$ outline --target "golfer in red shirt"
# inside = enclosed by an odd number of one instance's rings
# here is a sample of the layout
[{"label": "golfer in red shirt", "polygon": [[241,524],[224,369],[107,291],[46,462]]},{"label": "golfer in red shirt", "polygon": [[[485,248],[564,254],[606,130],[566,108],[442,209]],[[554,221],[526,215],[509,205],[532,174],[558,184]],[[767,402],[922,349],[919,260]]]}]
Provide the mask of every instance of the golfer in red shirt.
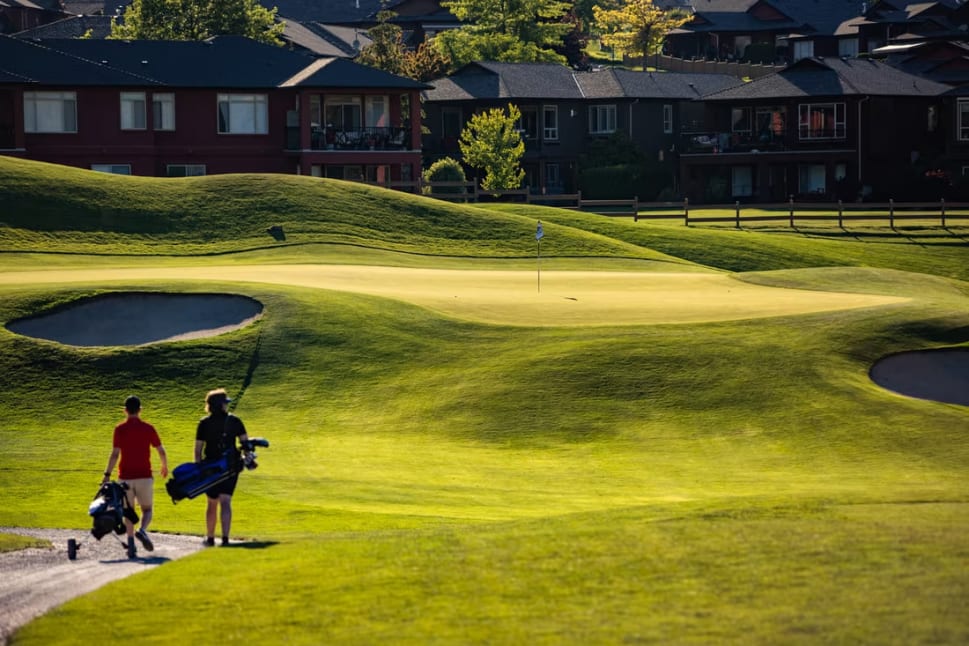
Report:
[{"label": "golfer in red shirt", "polygon": [[126,516],[124,520],[127,532],[127,546],[129,558],[135,558],[137,553],[134,542],[136,536],[147,551],[153,551],[153,544],[147,534],[147,530],[152,518],[153,496],[153,481],[150,454],[150,447],[156,447],[161,463],[161,474],[163,478],[168,476],[167,455],[156,430],[152,425],[140,419],[141,402],[137,396],[129,396],[125,402],[126,420],[116,426],[113,435],[113,447],[102,482],[109,482],[115,465],[120,455],[119,481],[128,484],[126,494],[129,506],[134,507],[136,500],[141,510],[141,527],[136,533],[133,524]]}]

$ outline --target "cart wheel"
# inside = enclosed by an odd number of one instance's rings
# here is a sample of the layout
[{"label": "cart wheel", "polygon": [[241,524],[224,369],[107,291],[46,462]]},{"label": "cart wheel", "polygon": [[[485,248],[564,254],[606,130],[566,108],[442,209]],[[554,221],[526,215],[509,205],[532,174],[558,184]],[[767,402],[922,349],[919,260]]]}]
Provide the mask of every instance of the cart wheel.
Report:
[{"label": "cart wheel", "polygon": [[75,560],[77,555],[78,544],[76,540],[72,538],[67,541],[67,546],[68,556],[69,560]]}]

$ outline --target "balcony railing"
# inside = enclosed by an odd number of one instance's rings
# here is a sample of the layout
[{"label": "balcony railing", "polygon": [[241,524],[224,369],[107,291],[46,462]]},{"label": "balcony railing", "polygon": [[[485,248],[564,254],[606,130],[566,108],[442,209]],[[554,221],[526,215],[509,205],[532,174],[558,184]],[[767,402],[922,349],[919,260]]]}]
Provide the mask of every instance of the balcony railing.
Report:
[{"label": "balcony railing", "polygon": [[686,153],[709,153],[771,151],[786,150],[790,148],[787,143],[788,131],[781,129],[772,129],[760,133],[742,132],[701,132],[683,133],[682,138],[682,151]]},{"label": "balcony railing", "polygon": [[311,134],[311,149],[316,150],[400,150],[409,148],[409,128],[399,127],[362,127],[350,130],[338,129],[334,127],[314,127]]}]

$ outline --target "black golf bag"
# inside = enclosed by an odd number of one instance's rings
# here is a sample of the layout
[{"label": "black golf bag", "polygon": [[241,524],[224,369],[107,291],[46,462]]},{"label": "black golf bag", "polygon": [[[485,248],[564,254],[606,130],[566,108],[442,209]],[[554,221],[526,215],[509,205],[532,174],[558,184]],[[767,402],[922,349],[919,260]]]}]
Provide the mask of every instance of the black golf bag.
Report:
[{"label": "black golf bag", "polygon": [[125,534],[124,518],[136,524],[139,518],[136,512],[128,503],[126,492],[128,488],[128,484],[111,481],[101,485],[95,497],[89,506],[89,514],[93,520],[92,535],[98,540],[113,531],[118,535]]},{"label": "black golf bag", "polygon": [[172,472],[172,476],[166,483],[166,489],[174,504],[185,498],[192,499],[213,487],[233,477],[244,469],[253,469],[257,467],[255,451],[255,447],[269,447],[269,442],[262,438],[252,438],[242,443],[242,453],[237,449],[230,449],[217,459],[206,460],[196,463],[184,463],[176,467]]}]

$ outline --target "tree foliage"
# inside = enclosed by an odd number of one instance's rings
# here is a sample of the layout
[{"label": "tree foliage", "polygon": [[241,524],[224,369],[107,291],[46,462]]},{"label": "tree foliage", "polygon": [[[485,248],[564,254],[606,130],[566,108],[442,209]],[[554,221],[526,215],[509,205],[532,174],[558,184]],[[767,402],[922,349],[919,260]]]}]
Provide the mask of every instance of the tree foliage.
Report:
[{"label": "tree foliage", "polygon": [[[436,161],[422,173],[422,178],[425,183],[442,182],[466,182],[466,177],[461,163],[450,157],[445,157]],[[463,194],[467,191],[465,186],[424,186],[422,190],[426,194]]]},{"label": "tree foliage", "polygon": [[610,0],[606,6],[594,6],[593,12],[597,26],[602,32],[601,40],[605,44],[637,55],[644,56],[659,52],[666,34],[690,20],[690,15],[681,9],[665,10],[656,6],[652,0]]},{"label": "tree foliage", "polygon": [[465,24],[458,29],[445,31],[434,39],[435,46],[450,60],[455,68],[473,61],[536,62],[564,62],[564,58],[553,50],[562,43],[562,38],[573,27],[562,20],[571,7],[570,3],[559,0],[452,0],[441,3]]},{"label": "tree foliage", "polygon": [[285,24],[276,22],[277,9],[265,9],[255,0],[134,0],[123,12],[123,21],[113,20],[110,38],[132,40],[203,40],[214,36],[227,35],[244,36],[260,42],[277,45],[284,43],[281,37]]},{"label": "tree foliage", "polygon": [[482,188],[489,191],[511,190],[519,188],[525,175],[520,166],[520,160],[524,153],[525,146],[516,126],[521,117],[520,109],[509,103],[507,113],[502,108],[495,108],[473,115],[460,135],[459,144],[466,165],[485,171],[485,176],[481,183]]},{"label": "tree foliage", "polygon": [[398,14],[387,10],[383,10],[378,13],[378,23],[367,32],[372,42],[362,49],[356,59],[359,63],[386,71],[390,73],[420,81],[426,81],[444,76],[448,68],[448,61],[440,52],[426,43],[422,43],[414,50],[408,49],[404,43],[402,29],[391,21]]}]

